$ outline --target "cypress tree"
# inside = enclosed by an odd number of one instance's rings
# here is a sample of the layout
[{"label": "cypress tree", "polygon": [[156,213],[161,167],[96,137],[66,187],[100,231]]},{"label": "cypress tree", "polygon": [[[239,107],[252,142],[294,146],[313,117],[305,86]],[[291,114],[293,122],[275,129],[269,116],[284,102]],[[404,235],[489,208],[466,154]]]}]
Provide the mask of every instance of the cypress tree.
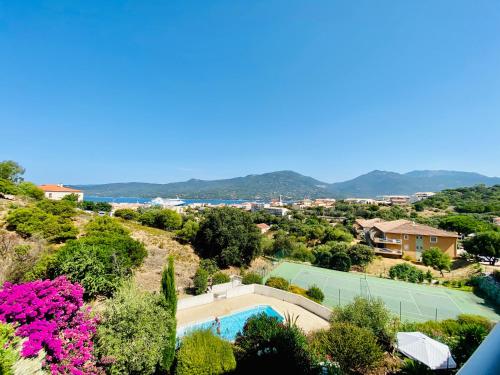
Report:
[{"label": "cypress tree", "polygon": [[176,336],[176,319],[175,319],[177,307],[177,298],[175,284],[174,260],[173,256],[169,256],[168,261],[168,265],[163,269],[161,284],[161,291],[164,296],[166,304],[166,308],[170,311],[174,319],[174,326],[163,353],[162,364],[162,368],[168,371],[172,365],[175,356]]}]

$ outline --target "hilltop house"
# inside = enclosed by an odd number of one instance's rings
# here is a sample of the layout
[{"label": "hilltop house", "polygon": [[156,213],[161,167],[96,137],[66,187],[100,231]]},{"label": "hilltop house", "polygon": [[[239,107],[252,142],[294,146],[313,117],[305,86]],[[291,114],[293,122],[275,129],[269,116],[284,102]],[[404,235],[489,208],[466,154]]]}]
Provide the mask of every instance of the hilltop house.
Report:
[{"label": "hilltop house", "polygon": [[45,193],[45,198],[56,200],[60,200],[66,196],[73,194],[77,195],[79,201],[83,201],[83,197],[84,195],[82,191],[77,189],[66,187],[61,184],[46,184],[37,186]]},{"label": "hilltop house", "polygon": [[[369,244],[375,248],[375,252],[382,255],[401,257],[406,255],[416,260],[420,260],[423,251],[432,247],[437,247],[454,259],[457,255],[457,244],[458,234],[420,224],[407,220],[383,221],[377,221],[374,219],[371,221],[366,220],[360,224],[364,224],[363,232],[366,240]],[[360,225],[357,220],[357,225]]]},{"label": "hilltop house", "polygon": [[261,234],[264,234],[269,231],[271,227],[268,224],[264,223],[258,223],[260,224],[256,224],[256,225],[259,229],[261,232]]}]

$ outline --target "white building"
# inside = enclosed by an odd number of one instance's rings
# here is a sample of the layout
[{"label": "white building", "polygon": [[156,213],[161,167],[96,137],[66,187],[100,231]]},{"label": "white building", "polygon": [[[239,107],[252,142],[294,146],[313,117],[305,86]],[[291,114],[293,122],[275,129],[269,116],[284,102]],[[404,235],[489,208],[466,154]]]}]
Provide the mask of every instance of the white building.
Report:
[{"label": "white building", "polygon": [[37,186],[44,192],[46,198],[54,200],[60,200],[66,196],[74,194],[78,197],[78,201],[83,201],[84,194],[81,190],[65,187],[61,184],[46,184]]}]

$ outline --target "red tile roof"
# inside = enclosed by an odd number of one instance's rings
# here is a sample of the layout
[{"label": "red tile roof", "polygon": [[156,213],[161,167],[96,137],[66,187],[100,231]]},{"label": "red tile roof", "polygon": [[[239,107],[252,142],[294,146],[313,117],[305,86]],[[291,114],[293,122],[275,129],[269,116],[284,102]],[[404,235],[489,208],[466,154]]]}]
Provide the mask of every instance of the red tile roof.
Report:
[{"label": "red tile roof", "polygon": [[397,220],[393,221],[377,223],[373,227],[385,233],[407,234],[422,235],[442,237],[458,237],[458,233],[443,230],[420,224],[407,220]]},{"label": "red tile roof", "polygon": [[83,192],[81,190],[70,188],[55,184],[42,184],[44,185],[39,185],[38,187],[45,192],[64,192],[79,193]]}]

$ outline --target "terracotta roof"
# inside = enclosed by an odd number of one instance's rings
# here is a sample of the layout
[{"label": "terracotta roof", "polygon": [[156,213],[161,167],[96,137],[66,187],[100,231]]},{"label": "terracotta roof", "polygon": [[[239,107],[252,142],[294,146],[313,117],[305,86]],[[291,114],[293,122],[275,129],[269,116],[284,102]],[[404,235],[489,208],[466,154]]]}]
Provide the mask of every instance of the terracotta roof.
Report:
[{"label": "terracotta roof", "polygon": [[83,192],[80,190],[71,188],[62,186],[63,185],[51,184],[45,184],[43,185],[39,185],[38,187],[42,190],[46,192],[72,192],[76,193]]},{"label": "terracotta roof", "polygon": [[384,222],[384,220],[380,218],[375,218],[371,219],[356,219],[355,222],[359,225],[364,228],[370,228],[374,226],[375,224],[379,223]]},{"label": "terracotta roof", "polygon": [[458,237],[458,233],[443,230],[420,224],[407,220],[397,220],[393,221],[385,222],[375,224],[373,227],[385,233],[407,234],[420,235],[424,235],[442,237]]},{"label": "terracotta roof", "polygon": [[268,229],[271,227],[268,224],[264,223],[258,223],[260,224],[256,224],[256,226],[262,229]]}]

